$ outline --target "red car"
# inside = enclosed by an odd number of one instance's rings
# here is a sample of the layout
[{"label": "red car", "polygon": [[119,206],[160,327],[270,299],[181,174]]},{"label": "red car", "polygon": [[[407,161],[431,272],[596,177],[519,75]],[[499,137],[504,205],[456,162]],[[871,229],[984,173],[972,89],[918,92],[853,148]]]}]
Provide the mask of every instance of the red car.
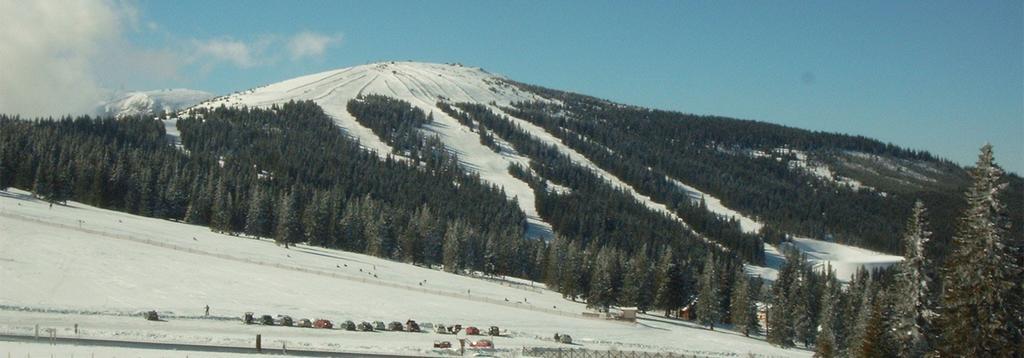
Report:
[{"label": "red car", "polygon": [[333,324],[329,320],[323,319],[318,319],[314,321],[313,326],[315,328],[331,329],[333,328]]},{"label": "red car", "polygon": [[472,326],[470,326],[465,329],[466,335],[478,335],[480,334],[480,330],[476,327]]}]

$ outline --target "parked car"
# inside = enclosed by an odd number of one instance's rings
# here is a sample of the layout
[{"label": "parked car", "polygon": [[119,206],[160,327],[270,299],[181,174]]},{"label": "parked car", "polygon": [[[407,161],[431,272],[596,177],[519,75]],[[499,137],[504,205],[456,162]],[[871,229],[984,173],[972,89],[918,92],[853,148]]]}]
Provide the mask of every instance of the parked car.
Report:
[{"label": "parked car", "polygon": [[456,324],[449,327],[449,333],[454,334],[458,334],[462,329],[462,325],[460,324]]},{"label": "parked car", "polygon": [[447,327],[442,324],[438,324],[436,325],[435,326],[435,333],[442,334],[450,334]]},{"label": "parked car", "polygon": [[276,321],[274,322],[278,325],[285,326],[292,326],[293,324],[293,320],[290,316],[284,315],[279,315]]},{"label": "parked car", "polygon": [[410,319],[409,321],[408,319],[405,325],[405,330],[409,332],[421,332],[420,327],[417,323],[416,321]]},{"label": "parked car", "polygon": [[379,331],[383,331],[386,330],[386,326],[385,326],[384,322],[380,321],[374,321],[373,324],[374,329]]},{"label": "parked car", "polygon": [[357,328],[354,322],[350,320],[346,320],[339,325],[339,329],[341,329],[349,331],[353,331]]},{"label": "parked car", "polygon": [[272,316],[268,315],[262,315],[260,320],[261,324],[266,325],[274,325],[274,320]]},{"label": "parked car", "polygon": [[487,339],[483,339],[470,343],[470,347],[476,348],[480,348],[493,349],[494,347],[493,343],[491,340]]},{"label": "parked car", "polygon": [[357,330],[360,331],[373,331],[374,329],[372,324],[368,322],[364,321],[357,325]]},{"label": "parked car", "polygon": [[480,333],[479,329],[478,328],[473,326],[470,326],[466,328],[466,335],[479,335]]},{"label": "parked car", "polygon": [[500,330],[498,326],[491,326],[488,331],[488,335],[493,336],[500,336]]},{"label": "parked car", "polygon": [[387,327],[389,331],[403,331],[404,329],[402,323],[397,321],[389,322],[388,327]]},{"label": "parked car", "polygon": [[444,349],[447,348],[451,348],[452,346],[450,341],[435,341],[433,345],[434,348],[440,348]]},{"label": "parked car", "polygon": [[560,335],[556,333],[555,337],[555,341],[560,343],[567,344],[572,344],[572,338],[570,335],[566,334],[562,334]]},{"label": "parked car", "polygon": [[254,313],[252,312],[245,312],[242,319],[244,324],[253,324],[254,322]]},{"label": "parked car", "polygon": [[158,314],[155,310],[151,310],[151,311],[144,312],[143,315],[144,319],[151,321],[158,321],[160,320]]},{"label": "parked car", "polygon": [[301,327],[307,328],[311,328],[314,324],[308,319],[303,318],[303,319],[298,320],[296,326]]},{"label": "parked car", "polygon": [[333,326],[332,322],[326,319],[318,319],[313,322],[313,327],[316,328],[327,329],[331,329],[334,327]]}]

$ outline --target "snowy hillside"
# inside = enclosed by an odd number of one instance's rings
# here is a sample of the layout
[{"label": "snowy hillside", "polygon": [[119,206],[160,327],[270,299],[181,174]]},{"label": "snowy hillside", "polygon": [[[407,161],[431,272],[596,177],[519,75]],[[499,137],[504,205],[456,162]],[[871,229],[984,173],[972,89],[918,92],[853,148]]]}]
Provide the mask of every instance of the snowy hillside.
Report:
[{"label": "snowy hillside", "polygon": [[[351,67],[304,76],[220,97],[201,103],[199,107],[238,106],[263,107],[295,100],[312,100],[322,107],[326,113],[334,118],[336,124],[366,147],[383,156],[392,152],[392,148],[369,129],[358,122],[346,109],[347,102],[361,95],[378,94],[404,100],[432,115],[435,121],[425,129],[440,136],[449,150],[457,153],[467,169],[477,172],[484,180],[503,187],[509,197],[515,197],[529,220],[531,236],[550,237],[553,228],[538,215],[535,201],[536,195],[526,183],[510,174],[507,169],[511,163],[528,164],[530,160],[512,150],[496,152],[480,143],[477,133],[435,107],[438,101],[453,103],[466,102],[483,104],[496,113],[507,116],[500,108],[519,101],[554,101],[511,84],[504,78],[478,68],[460,65],[411,62],[384,62]],[[541,143],[554,146],[578,165],[588,169],[612,186],[622,190],[653,211],[662,213],[686,225],[684,221],[669,209],[666,205],[638,192],[633,186],[605,170],[546,130],[526,120],[508,115],[508,119]],[[850,250],[842,245],[824,243],[814,247],[797,245],[797,249],[806,250],[812,259],[825,258],[839,268],[865,261],[873,266],[895,263],[892,258]],[[709,211],[722,217],[738,220],[744,233],[756,233],[765,223],[722,204],[722,200],[669,176],[670,180],[695,201],[704,200]],[[781,254],[768,260],[767,267],[751,268],[752,273],[772,277],[771,272],[779,267]],[[767,256],[772,256],[776,249],[766,245]],[[168,126],[168,133],[175,133],[173,126]],[[880,258],[864,259],[865,255]]]},{"label": "snowy hillside", "polygon": [[97,114],[105,116],[114,116],[119,118],[128,116],[149,115],[158,114],[163,111],[172,113],[191,106],[214,97],[212,93],[189,89],[166,89],[164,90],[142,91],[130,92],[113,95],[111,99],[97,106]]},{"label": "snowy hillside", "polygon": [[202,103],[202,107],[237,106],[263,107],[295,100],[314,100],[345,131],[360,141],[362,145],[383,155],[391,153],[391,147],[353,117],[346,108],[348,102],[360,95],[380,94],[406,101],[433,115],[434,121],[429,130],[439,135],[452,152],[456,152],[467,167],[473,168],[485,180],[503,187],[509,196],[518,198],[520,206],[527,215],[531,225],[531,234],[539,236],[551,236],[551,226],[540,219],[535,206],[535,195],[526,183],[510,175],[507,168],[510,163],[523,162],[525,158],[507,153],[496,153],[479,142],[478,135],[437,109],[436,102],[441,101],[487,103],[493,102],[504,105],[517,101],[544,100],[537,95],[521,91],[482,69],[457,65],[408,62],[387,62],[352,67],[305,76],[221,97]]},{"label": "snowy hillside", "polygon": [[[434,341],[464,338],[438,334],[387,332],[369,333],[243,325],[236,319],[246,310],[263,314],[288,314],[295,318],[326,318],[338,321],[405,321],[502,327],[504,334],[493,339],[500,355],[514,354],[524,347],[560,347],[550,339],[555,332],[570,333],[578,348],[678,352],[715,356],[757,355],[772,356],[808,356],[809,352],[796,349],[783,350],[765,343],[762,338],[747,338],[728,330],[707,331],[681,321],[670,321],[647,315],[634,324],[581,317],[585,305],[568,301],[540,284],[458,275],[348,252],[303,246],[285,249],[267,241],[211,233],[208,228],[130,215],[70,202],[68,206],[49,206],[21,191],[0,192],[0,281],[6,289],[0,291],[0,334],[30,334],[34,325],[57,328],[61,336],[71,335],[72,325],[78,324],[81,337],[94,338],[239,346],[251,346],[254,334],[263,334],[264,345],[306,349],[434,355],[444,353],[430,348]],[[166,322],[143,321],[136,313],[152,309],[158,310]],[[15,350],[39,352],[38,347],[14,345]],[[210,305],[210,317],[202,316],[205,305]]]},{"label": "snowy hillside", "polygon": [[[391,148],[367,128],[358,123],[346,109],[347,102],[364,94],[379,94],[404,100],[434,116],[434,123],[427,129],[440,136],[451,151],[458,153],[465,165],[480,174],[481,178],[504,188],[509,196],[517,198],[531,225],[530,233],[536,236],[548,237],[551,233],[551,226],[540,218],[535,207],[535,194],[527,184],[508,173],[510,163],[528,164],[529,159],[512,152],[496,153],[479,142],[478,135],[435,107],[438,101],[475,103],[487,105],[497,113],[502,113],[498,107],[521,101],[548,101],[539,95],[524,91],[506,82],[504,78],[488,73],[482,69],[458,65],[409,62],[387,62],[352,67],[301,77],[218,98],[202,103],[201,107],[236,106],[253,106],[262,107],[294,100],[313,100],[335,119],[338,125],[368,148],[382,155],[391,152]],[[681,222],[665,205],[637,192],[633,187],[599,167],[543,129],[524,120],[509,117],[519,126],[543,143],[555,146],[578,164],[593,171],[613,186],[629,193],[650,209],[667,215]]]}]

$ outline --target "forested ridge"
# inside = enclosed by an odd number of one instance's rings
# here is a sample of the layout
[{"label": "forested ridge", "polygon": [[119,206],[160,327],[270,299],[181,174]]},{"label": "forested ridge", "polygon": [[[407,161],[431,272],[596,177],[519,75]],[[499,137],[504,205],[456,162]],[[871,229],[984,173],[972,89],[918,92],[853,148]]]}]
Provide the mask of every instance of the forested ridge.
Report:
[{"label": "forested ridge", "polygon": [[[770,228],[760,236],[773,243],[780,232],[821,239],[827,239],[899,255],[902,248],[896,239],[904,224],[899,218],[906,217],[917,199],[927,201],[935,218],[935,248],[943,257],[955,230],[954,217],[966,205],[961,194],[969,185],[967,170],[924,151],[912,150],[860,136],[810,131],[762,122],[648,109],[618,104],[587,96],[512,82],[523,89],[538,93],[556,102],[523,102],[502,109],[508,114],[540,126],[595,162],[648,194],[672,204],[678,195],[661,175],[666,175],[717,197],[728,207],[765,222]],[[780,149],[802,151],[814,160],[830,164],[836,171],[877,187],[873,190],[860,190],[818,178],[811,174],[791,167],[790,160],[796,159],[794,154],[784,152],[775,156],[759,156],[752,153],[777,153]],[[860,170],[844,163],[857,162],[849,153],[856,153],[928,167],[930,178],[901,179],[881,176],[885,172],[899,173],[904,169],[858,162]],[[1024,236],[1024,180],[1014,174],[1008,174],[1007,203],[1012,233]]]}]

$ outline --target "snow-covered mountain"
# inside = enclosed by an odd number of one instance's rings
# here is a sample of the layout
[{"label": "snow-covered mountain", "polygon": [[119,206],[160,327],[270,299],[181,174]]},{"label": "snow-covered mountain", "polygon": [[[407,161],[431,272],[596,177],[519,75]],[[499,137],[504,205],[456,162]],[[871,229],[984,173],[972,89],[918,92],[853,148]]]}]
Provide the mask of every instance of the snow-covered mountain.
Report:
[{"label": "snow-covered mountain", "polygon": [[[584,154],[574,149],[553,133],[527,120],[508,115],[502,109],[516,102],[533,101],[554,102],[558,100],[477,67],[470,67],[459,64],[443,64],[412,62],[382,62],[339,69],[300,77],[211,99],[197,106],[210,108],[228,106],[266,107],[294,100],[311,100],[318,104],[346,132],[359,140],[361,144],[382,156],[394,154],[391,147],[353,117],[346,108],[348,102],[362,95],[378,94],[403,100],[431,114],[435,120],[424,129],[439,136],[450,150],[457,153],[467,170],[475,171],[485,180],[503,188],[509,196],[517,199],[529,222],[528,234],[544,237],[552,236],[552,226],[537,213],[536,194],[526,182],[509,174],[508,166],[514,163],[529,167],[530,159],[507,146],[496,152],[481,143],[476,132],[438,109],[437,102],[457,103],[466,102],[483,105],[495,113],[504,115],[539,142],[556,147],[577,165],[586,168],[614,187],[633,196],[636,200],[651,209],[681,222],[686,229],[691,227],[663,202],[659,202],[644,194],[628,182],[596,164]],[[811,259],[821,266],[827,261],[844,269],[842,274],[849,275],[862,263],[869,262],[871,267],[895,263],[901,258],[836,244],[818,245],[809,244],[792,246],[817,252]],[[755,232],[763,226],[762,221],[726,206],[717,198],[675,178],[668,177],[695,201],[703,201],[710,211],[723,217],[737,219],[745,232]],[[776,247],[766,246],[768,267],[750,267],[749,272],[771,279],[774,275],[773,267],[782,263]]]},{"label": "snow-covered mountain", "polygon": [[203,91],[191,89],[167,89],[147,91],[137,91],[113,94],[109,100],[103,102],[98,105],[96,111],[98,115],[120,117],[157,114],[163,111],[172,113],[191,106],[214,97],[213,94]]},{"label": "snow-covered mountain", "polygon": [[[512,163],[529,163],[527,158],[510,152],[496,153],[480,143],[477,134],[437,109],[436,102],[441,101],[504,105],[519,101],[546,100],[539,95],[524,91],[508,83],[505,78],[490,73],[480,68],[453,64],[441,64],[410,62],[384,62],[351,67],[304,76],[216,98],[199,105],[204,107],[235,106],[263,107],[295,100],[313,100],[345,131],[359,140],[361,144],[383,156],[392,152],[392,148],[369,129],[358,122],[346,109],[348,102],[360,95],[379,94],[403,100],[434,115],[434,124],[427,129],[440,136],[451,150],[458,153],[465,165],[478,172],[483,179],[503,187],[510,197],[518,198],[520,206],[529,218],[532,234],[546,236],[551,235],[551,226],[543,222],[536,210],[534,192],[525,182],[510,175],[507,167]],[[541,131],[534,131],[539,136],[545,135]]]}]

